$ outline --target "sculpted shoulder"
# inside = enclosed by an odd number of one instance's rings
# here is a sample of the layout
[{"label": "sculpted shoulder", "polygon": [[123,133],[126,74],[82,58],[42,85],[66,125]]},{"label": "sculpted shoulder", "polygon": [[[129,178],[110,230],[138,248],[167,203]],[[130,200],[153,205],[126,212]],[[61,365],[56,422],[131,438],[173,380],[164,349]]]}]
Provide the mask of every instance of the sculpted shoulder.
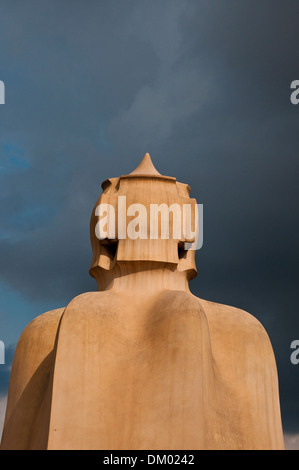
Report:
[{"label": "sculpted shoulder", "polygon": [[[230,377],[239,371],[241,375],[249,367],[254,367],[258,370],[268,366],[272,371],[276,370],[276,364],[273,349],[268,335],[262,324],[251,314],[241,309],[200,299],[198,299],[204,310],[208,321],[211,339],[213,355],[217,363],[221,364],[222,370],[227,372]],[[239,364],[239,367],[232,367],[233,364]]]},{"label": "sculpted shoulder", "polygon": [[[211,348],[218,382],[223,394],[227,397],[225,401],[227,420],[233,430],[236,424],[235,432],[239,435],[239,441],[244,437],[243,448],[250,449],[258,448],[263,449],[284,449],[279,402],[279,392],[277,371],[274,353],[268,334],[262,324],[251,314],[241,309],[200,299],[198,299],[205,313],[209,327],[211,342]],[[243,426],[252,430],[247,434],[243,434]],[[271,426],[269,426],[269,416],[271,416]],[[256,421],[252,421],[252,417],[256,417]],[[237,423],[243,423],[241,427]]]},{"label": "sculpted shoulder", "polygon": [[61,316],[65,308],[61,308],[50,311],[38,316],[29,323],[20,336],[14,356],[10,378],[9,391],[6,416],[6,421],[8,420],[17,403],[33,376],[37,371],[43,369],[48,369],[52,360],[54,346],[58,327]]},{"label": "sculpted shoulder", "polygon": [[95,308],[104,308],[114,304],[114,302],[116,303],[120,297],[120,296],[109,291],[94,291],[90,292],[87,292],[80,294],[72,299],[67,306],[65,310],[76,309],[92,310]]},{"label": "sculpted shoulder", "polygon": [[54,341],[60,319],[64,311],[64,308],[59,308],[44,313],[38,316],[31,321],[23,331],[18,342],[18,346],[32,340],[41,341],[49,345],[54,345],[53,341]]},{"label": "sculpted shoulder", "polygon": [[34,368],[38,367],[41,361],[53,350],[60,319],[64,311],[64,308],[59,308],[40,315],[31,321],[22,333],[18,342],[14,358],[12,370],[12,377],[16,372],[17,376],[30,374]]},{"label": "sculpted shoulder", "polygon": [[209,301],[201,299],[197,299],[203,308],[207,316],[212,329],[224,333],[231,333],[249,336],[253,334],[261,339],[265,339],[268,338],[267,332],[259,320],[251,314],[244,310],[239,308]]}]

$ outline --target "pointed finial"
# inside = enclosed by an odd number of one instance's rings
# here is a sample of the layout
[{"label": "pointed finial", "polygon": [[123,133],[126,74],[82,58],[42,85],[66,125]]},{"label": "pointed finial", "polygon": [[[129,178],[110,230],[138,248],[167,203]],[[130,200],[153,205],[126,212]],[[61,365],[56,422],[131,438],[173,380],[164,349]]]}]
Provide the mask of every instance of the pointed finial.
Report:
[{"label": "pointed finial", "polygon": [[150,175],[161,176],[161,175],[156,169],[153,164],[150,156],[149,153],[146,153],[143,158],[142,160],[136,169],[129,174],[132,175]]}]

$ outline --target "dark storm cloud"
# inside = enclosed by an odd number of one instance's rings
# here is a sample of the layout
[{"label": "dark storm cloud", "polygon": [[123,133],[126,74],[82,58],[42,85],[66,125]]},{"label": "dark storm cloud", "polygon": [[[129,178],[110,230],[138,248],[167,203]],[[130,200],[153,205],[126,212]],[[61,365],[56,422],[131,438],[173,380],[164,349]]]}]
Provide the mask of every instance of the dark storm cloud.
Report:
[{"label": "dark storm cloud", "polygon": [[298,431],[298,372],[289,360],[289,345],[299,334],[299,321],[296,307],[298,279],[298,133],[299,108],[290,104],[290,83],[298,78],[298,2],[264,1],[139,1],[61,2],[53,1],[1,2],[0,33],[0,78],[6,84],[6,105],[1,107],[0,147],[1,163],[0,179],[1,217],[0,273],[1,279],[28,298],[60,301],[62,306],[76,294],[96,287],[88,275],[91,254],[89,244],[89,219],[92,208],[100,192],[100,182],[106,178],[126,174],[134,169],[145,152],[149,152],[158,170],[192,186],[192,195],[204,204],[204,246],[197,256],[199,276],[191,285],[193,292],[203,297],[244,308],[261,320],[269,333],[277,359],[285,430]]}]

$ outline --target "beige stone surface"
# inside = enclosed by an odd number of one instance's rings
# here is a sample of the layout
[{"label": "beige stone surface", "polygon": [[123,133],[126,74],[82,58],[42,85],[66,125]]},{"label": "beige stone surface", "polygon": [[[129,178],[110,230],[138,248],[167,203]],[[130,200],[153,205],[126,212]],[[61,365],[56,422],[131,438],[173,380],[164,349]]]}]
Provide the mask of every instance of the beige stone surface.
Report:
[{"label": "beige stone surface", "polygon": [[[255,449],[284,449],[280,410],[277,370],[271,344],[265,329],[252,315],[239,309],[197,298],[189,291],[189,280],[196,276],[195,252],[182,250],[182,240],[126,240],[98,241],[94,231],[97,220],[94,209],[90,227],[93,256],[90,272],[98,284],[98,291],[85,293],[75,298],[64,308],[45,313],[32,321],[21,335],[13,362],[1,449],[98,449],[113,450]],[[147,154],[139,167],[129,175],[103,182],[103,193],[97,203],[105,201],[115,205],[117,195],[126,195],[128,201],[141,203],[148,207],[152,203],[196,203],[188,197],[190,188],[173,178],[159,175]]]}]

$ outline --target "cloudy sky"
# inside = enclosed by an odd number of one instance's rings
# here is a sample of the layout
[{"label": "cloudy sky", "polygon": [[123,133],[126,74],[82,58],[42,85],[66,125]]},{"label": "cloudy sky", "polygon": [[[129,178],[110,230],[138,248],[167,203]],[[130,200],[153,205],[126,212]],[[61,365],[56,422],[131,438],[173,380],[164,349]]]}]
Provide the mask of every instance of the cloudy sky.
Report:
[{"label": "cloudy sky", "polygon": [[290,104],[291,82],[299,78],[298,58],[299,42],[299,2],[294,0],[208,0],[62,0],[0,0],[0,78],[5,84],[5,105],[0,106],[0,337],[6,346],[6,365],[0,365],[0,423],[3,416],[11,363],[16,343],[24,327],[36,316],[50,309],[66,305],[77,294],[97,288],[88,273],[91,257],[89,238],[89,220],[92,208],[101,191],[100,183],[107,178],[129,173],[136,167],[145,153],[149,152],[159,172],[190,184],[193,196],[204,205],[204,246],[197,254],[198,277],[190,284],[193,293],[203,298],[239,307],[250,312],[263,323],[271,339],[278,367],[283,425],[288,448],[299,448],[299,367],[290,362],[290,343],[299,337],[298,285],[299,175],[299,105]]}]

